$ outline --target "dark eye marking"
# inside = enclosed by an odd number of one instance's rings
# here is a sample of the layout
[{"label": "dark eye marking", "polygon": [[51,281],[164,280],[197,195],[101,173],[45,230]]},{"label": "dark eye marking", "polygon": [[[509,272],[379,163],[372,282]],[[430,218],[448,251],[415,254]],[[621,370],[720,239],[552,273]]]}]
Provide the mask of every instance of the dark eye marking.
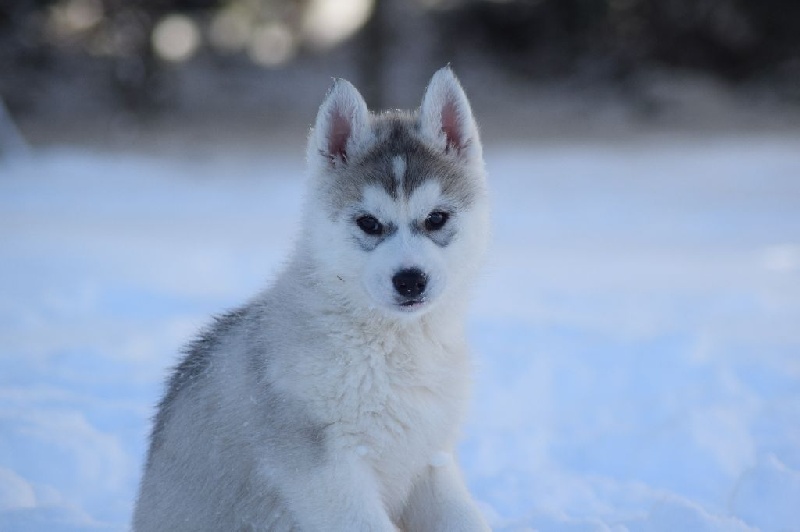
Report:
[{"label": "dark eye marking", "polygon": [[373,236],[378,236],[384,233],[385,229],[379,220],[373,216],[369,215],[362,215],[356,219],[356,223],[365,234]]},{"label": "dark eye marking", "polygon": [[425,229],[428,231],[436,231],[440,230],[444,227],[448,220],[450,215],[446,212],[437,210],[429,213],[424,222]]}]

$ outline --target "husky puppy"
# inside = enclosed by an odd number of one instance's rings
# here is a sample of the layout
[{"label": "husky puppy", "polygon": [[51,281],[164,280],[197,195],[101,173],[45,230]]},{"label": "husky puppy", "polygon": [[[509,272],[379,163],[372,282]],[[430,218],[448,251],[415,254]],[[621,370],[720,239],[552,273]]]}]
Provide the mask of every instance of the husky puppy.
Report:
[{"label": "husky puppy", "polygon": [[469,495],[453,454],[468,398],[470,365],[463,328],[466,303],[487,243],[488,205],[481,142],[468,100],[452,71],[445,67],[433,75],[418,111],[371,114],[359,92],[348,81],[336,80],[321,106],[307,148],[310,185],[298,244],[289,262],[270,288],[239,309],[221,317],[192,344],[173,373],[155,419],[147,460],[133,519],[134,531],[430,531],[481,531],[490,530]]}]

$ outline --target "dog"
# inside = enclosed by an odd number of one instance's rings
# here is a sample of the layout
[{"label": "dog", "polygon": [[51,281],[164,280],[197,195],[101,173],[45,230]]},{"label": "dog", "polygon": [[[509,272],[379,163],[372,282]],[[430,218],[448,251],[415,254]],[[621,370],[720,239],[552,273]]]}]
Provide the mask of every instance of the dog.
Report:
[{"label": "dog", "polygon": [[464,334],[464,319],[470,292],[477,279],[488,238],[488,199],[481,141],[468,99],[449,66],[434,73],[418,110],[371,113],[357,89],[346,80],[336,80],[322,103],[308,141],[309,186],[297,245],[289,261],[269,288],[240,308],[220,317],[191,344],[171,376],[154,421],[146,463],[133,518],[134,532],[165,531],[487,531],[488,525],[469,494],[453,453],[468,400],[471,366]]}]

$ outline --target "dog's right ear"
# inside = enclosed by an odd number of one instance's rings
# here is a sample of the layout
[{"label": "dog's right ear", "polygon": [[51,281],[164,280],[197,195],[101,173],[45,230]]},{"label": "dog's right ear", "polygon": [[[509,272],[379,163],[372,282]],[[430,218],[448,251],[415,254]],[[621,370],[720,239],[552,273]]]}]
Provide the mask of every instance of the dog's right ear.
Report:
[{"label": "dog's right ear", "polygon": [[440,69],[433,75],[424,95],[419,114],[420,130],[434,146],[438,147],[440,151],[471,159],[481,160],[482,152],[477,126],[467,97],[450,67],[446,66]]},{"label": "dog's right ear", "polygon": [[369,112],[362,96],[352,84],[343,79],[337,79],[331,87],[319,109],[314,128],[311,134],[309,157],[321,157],[331,166],[343,165],[364,151],[368,144],[370,136]]}]

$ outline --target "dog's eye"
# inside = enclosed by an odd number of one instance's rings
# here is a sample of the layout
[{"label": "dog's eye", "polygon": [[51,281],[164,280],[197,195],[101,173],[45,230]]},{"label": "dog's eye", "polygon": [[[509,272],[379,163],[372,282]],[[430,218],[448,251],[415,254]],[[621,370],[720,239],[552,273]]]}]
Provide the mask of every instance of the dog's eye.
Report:
[{"label": "dog's eye", "polygon": [[360,229],[365,233],[369,235],[381,235],[384,229],[383,225],[374,217],[370,215],[365,215],[358,218],[356,222]]},{"label": "dog's eye", "polygon": [[446,223],[449,217],[448,213],[440,211],[434,211],[429,214],[425,220],[425,226],[426,230],[431,231],[436,231],[441,229]]}]

